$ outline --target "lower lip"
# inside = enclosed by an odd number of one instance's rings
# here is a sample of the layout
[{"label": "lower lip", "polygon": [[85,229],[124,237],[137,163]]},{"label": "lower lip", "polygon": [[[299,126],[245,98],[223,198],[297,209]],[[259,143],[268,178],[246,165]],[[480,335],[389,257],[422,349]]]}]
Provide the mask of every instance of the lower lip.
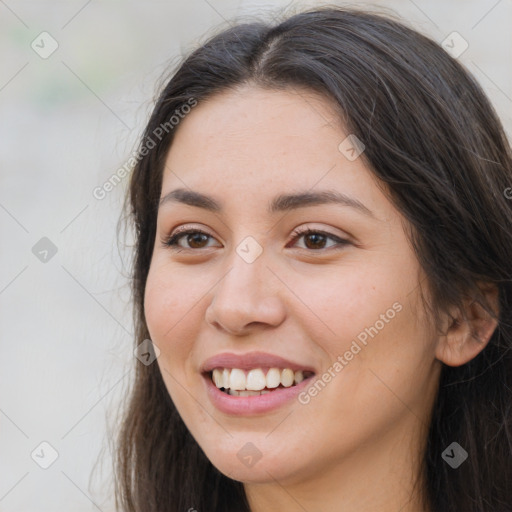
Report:
[{"label": "lower lip", "polygon": [[229,395],[216,387],[212,381],[209,375],[204,376],[206,383],[208,395],[214,406],[222,412],[226,414],[237,415],[251,415],[269,412],[279,408],[288,402],[290,402],[309,385],[314,376],[309,377],[298,384],[287,388],[276,388],[275,390],[265,394],[245,397]]}]

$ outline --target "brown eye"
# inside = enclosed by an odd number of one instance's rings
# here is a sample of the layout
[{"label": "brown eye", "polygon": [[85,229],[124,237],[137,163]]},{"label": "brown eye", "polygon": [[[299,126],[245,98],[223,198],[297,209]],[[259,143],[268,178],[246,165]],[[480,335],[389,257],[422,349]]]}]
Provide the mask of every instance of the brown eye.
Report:
[{"label": "brown eye", "polygon": [[194,233],[192,234],[188,234],[186,239],[189,244],[190,244],[192,248],[202,248],[207,241],[208,237],[209,236],[202,233]]},{"label": "brown eye", "polygon": [[[304,248],[315,251],[332,248],[334,246],[344,246],[351,243],[347,240],[342,239],[332,234],[325,232],[308,228],[306,229],[296,231],[292,240],[293,243],[302,238],[304,238]],[[330,240],[336,242],[329,247],[326,247],[326,243]]]},{"label": "brown eye", "polygon": [[[163,242],[165,246],[174,249],[201,249],[207,247],[208,239],[212,239],[211,235],[208,234],[199,230],[189,229],[191,230],[182,231],[174,234],[169,237]],[[189,246],[184,246],[180,243],[184,238]]]},{"label": "brown eye", "polygon": [[[304,235],[305,245],[310,249],[319,249],[324,248],[324,247],[326,240],[326,236],[318,233],[311,233],[313,234],[308,234]],[[307,243],[310,242],[310,244]]]}]

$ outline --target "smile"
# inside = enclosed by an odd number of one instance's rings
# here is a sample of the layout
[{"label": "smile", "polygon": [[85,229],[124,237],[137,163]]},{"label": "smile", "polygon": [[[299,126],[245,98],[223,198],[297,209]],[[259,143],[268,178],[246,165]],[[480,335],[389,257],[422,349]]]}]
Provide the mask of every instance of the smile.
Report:
[{"label": "smile", "polygon": [[235,416],[249,416],[266,414],[285,406],[289,406],[296,403],[296,398],[312,381],[318,372],[315,367],[303,362],[290,360],[276,354],[255,351],[242,354],[229,352],[219,353],[207,359],[200,365],[199,370],[204,380],[206,393],[214,407],[224,414]]},{"label": "smile", "polygon": [[247,371],[237,368],[215,368],[210,374],[212,381],[218,389],[232,396],[257,396],[270,393],[276,389],[291,387],[300,383],[304,380],[312,376],[313,372],[300,370],[294,371],[289,368],[282,369],[274,367],[269,369],[261,368],[255,368]]}]

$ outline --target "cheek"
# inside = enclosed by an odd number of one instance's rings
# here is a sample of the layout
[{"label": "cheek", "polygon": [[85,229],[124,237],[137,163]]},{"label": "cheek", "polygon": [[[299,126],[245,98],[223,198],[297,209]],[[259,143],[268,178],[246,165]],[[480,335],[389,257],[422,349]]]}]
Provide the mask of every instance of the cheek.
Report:
[{"label": "cheek", "polygon": [[336,269],[329,269],[323,274],[309,275],[307,279],[293,278],[294,285],[293,291],[306,307],[300,306],[304,311],[304,315],[296,315],[295,318],[308,323],[310,331],[315,326],[315,335],[312,339],[324,339],[323,343],[330,355],[335,357],[349,348],[351,341],[358,338],[362,341],[369,335],[367,330],[376,325],[378,332],[388,330],[390,325],[400,323],[399,317],[404,317],[405,306],[410,300],[410,290],[414,289],[412,269],[407,279],[393,269],[387,268],[381,263],[377,265],[350,265]]},{"label": "cheek", "polygon": [[[158,346],[162,353],[159,363],[169,366],[171,362],[173,371],[183,365],[184,360],[191,348],[189,344],[198,326],[196,319],[201,297],[205,293],[195,287],[187,286],[187,282],[179,272],[173,271],[157,260],[153,262],[149,272],[145,290],[144,303],[145,318],[152,341]],[[171,352],[173,357],[168,357]]]},{"label": "cheek", "polygon": [[190,323],[190,318],[196,317],[201,300],[210,286],[204,279],[197,279],[197,273],[188,274],[176,268],[165,260],[165,256],[157,254],[152,261],[147,280],[144,299],[145,315],[149,330],[154,332],[156,336],[167,338]]},{"label": "cheek", "polygon": [[[383,272],[368,272],[364,275],[354,272],[349,276],[345,276],[336,287],[339,291],[324,296],[323,305],[318,314],[329,327],[328,334],[316,339],[328,355],[329,362],[320,377],[327,385],[318,387],[322,396],[311,406],[312,415],[326,415],[335,423],[337,418],[345,418],[360,426],[361,431],[369,435],[375,424],[384,425],[394,421],[404,410],[404,402],[413,408],[419,407],[427,397],[425,391],[431,378],[434,346],[428,322],[421,313],[418,290],[414,289],[411,272],[411,280],[398,278],[395,274]],[[326,402],[331,404],[329,408],[325,408]],[[357,404],[352,400],[357,396]]]},{"label": "cheek", "polygon": [[357,396],[371,408],[375,407],[374,398],[384,393],[393,401],[393,396],[386,388],[385,383],[394,389],[404,390],[415,401],[414,381],[420,389],[429,377],[433,356],[434,345],[428,322],[421,312],[418,283],[418,264],[412,255],[396,255],[385,258],[368,259],[364,265],[349,265],[336,271],[330,270],[322,276],[310,277],[306,280],[294,280],[297,284],[294,291],[308,307],[302,316],[296,315],[304,328],[327,356],[327,364],[323,370],[326,381],[335,381],[332,386],[327,384],[344,414],[350,414],[349,409],[354,406],[349,401],[336,399],[334,395]]},{"label": "cheek", "polygon": [[197,338],[200,323],[196,321],[199,307],[198,301],[202,294],[187,287],[182,275],[168,268],[167,264],[156,261],[152,262],[146,285],[144,301],[146,322],[151,339],[160,349],[160,355],[156,361],[159,367],[164,383],[171,398],[184,420],[190,420],[197,412],[185,389],[191,389],[195,383],[192,379],[193,373],[190,363],[194,347],[193,340]]}]

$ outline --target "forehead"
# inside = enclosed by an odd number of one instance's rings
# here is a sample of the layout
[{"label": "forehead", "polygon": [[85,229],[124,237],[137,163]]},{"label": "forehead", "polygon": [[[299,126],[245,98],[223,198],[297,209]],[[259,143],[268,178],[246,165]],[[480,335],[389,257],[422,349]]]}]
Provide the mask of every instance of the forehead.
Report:
[{"label": "forehead", "polygon": [[[284,126],[288,124],[288,129],[295,128],[296,133],[302,133],[303,123],[295,124],[296,120],[306,117],[307,125],[336,124],[340,127],[338,109],[336,104],[331,100],[315,91],[297,87],[291,87],[284,89],[272,89],[246,84],[235,88],[215,93],[199,103],[191,113],[202,114],[200,124],[205,130],[211,130],[211,124],[223,130],[227,130],[248,125],[270,125],[277,121]],[[188,115],[188,119],[197,119],[197,115]]]},{"label": "forehead", "polygon": [[162,188],[162,196],[176,188],[188,188],[220,197],[227,197],[249,206],[249,201],[261,198],[267,205],[270,198],[279,193],[295,190],[330,189],[353,195],[365,196],[370,203],[374,202],[372,194],[378,193],[372,179],[361,158],[351,162],[341,153],[339,147],[349,134],[342,125],[339,113],[330,101],[317,93],[303,90],[270,90],[247,86],[234,91],[222,92],[197,105],[180,123],[166,160]]},{"label": "forehead", "polygon": [[[224,166],[231,167],[230,163],[240,159],[247,163],[252,160],[259,162],[287,154],[291,156],[296,153],[315,155],[325,151],[329,144],[335,151],[343,133],[338,116],[327,100],[315,93],[295,90],[276,91],[247,86],[235,91],[229,91],[218,94],[197,105],[178,126],[171,150],[172,158],[199,162],[213,158],[225,162]],[[324,144],[318,144],[322,138]]]},{"label": "forehead", "polygon": [[307,157],[309,161],[318,161],[318,157],[328,149],[335,152],[343,134],[339,118],[327,100],[315,93],[295,90],[277,91],[251,87],[245,87],[237,90],[220,93],[197,105],[179,125],[169,155],[171,161],[187,162],[197,170],[210,170],[214,165],[218,171],[240,170],[239,164],[243,163],[245,169],[273,168],[284,159],[290,160]]}]

